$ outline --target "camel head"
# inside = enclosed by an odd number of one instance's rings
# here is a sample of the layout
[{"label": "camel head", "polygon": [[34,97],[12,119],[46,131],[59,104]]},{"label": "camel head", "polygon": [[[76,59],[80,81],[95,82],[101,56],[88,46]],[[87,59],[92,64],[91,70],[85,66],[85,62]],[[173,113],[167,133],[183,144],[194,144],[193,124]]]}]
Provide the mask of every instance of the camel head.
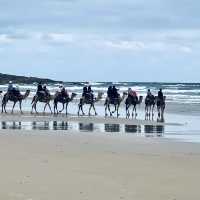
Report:
[{"label": "camel head", "polygon": [[143,100],[143,96],[139,96],[139,99],[138,104],[141,104]]},{"label": "camel head", "polygon": [[123,92],[123,94],[121,98],[121,102],[124,101],[125,97],[128,95],[127,92]]},{"label": "camel head", "polygon": [[22,94],[22,99],[26,99],[30,94],[30,90],[26,90],[25,94],[23,96]]},{"label": "camel head", "polygon": [[70,100],[72,101],[77,95],[76,93],[72,93],[71,96]]},{"label": "camel head", "polygon": [[101,100],[103,96],[104,93],[102,92],[98,92],[97,98],[96,98],[95,102],[97,102]]}]

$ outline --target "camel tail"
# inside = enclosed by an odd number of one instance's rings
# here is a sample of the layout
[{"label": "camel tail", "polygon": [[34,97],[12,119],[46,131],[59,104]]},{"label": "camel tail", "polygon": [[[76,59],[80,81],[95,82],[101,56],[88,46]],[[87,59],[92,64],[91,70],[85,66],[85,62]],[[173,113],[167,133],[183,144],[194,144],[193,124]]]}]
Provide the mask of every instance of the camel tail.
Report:
[{"label": "camel tail", "polygon": [[6,98],[4,94],[2,101],[2,104],[5,104],[6,100]]}]

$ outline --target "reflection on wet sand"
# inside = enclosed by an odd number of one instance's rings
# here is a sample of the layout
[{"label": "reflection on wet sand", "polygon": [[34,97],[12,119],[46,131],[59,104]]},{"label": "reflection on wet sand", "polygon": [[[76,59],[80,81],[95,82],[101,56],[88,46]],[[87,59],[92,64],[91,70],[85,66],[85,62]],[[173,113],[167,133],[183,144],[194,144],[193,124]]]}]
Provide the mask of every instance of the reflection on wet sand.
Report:
[{"label": "reflection on wet sand", "polygon": [[60,122],[54,121],[53,124],[53,130],[68,130],[68,122],[63,122],[65,121]]},{"label": "reflection on wet sand", "polygon": [[17,130],[18,128],[18,130],[22,129],[22,127],[21,122],[10,122],[8,125],[7,122],[3,122],[5,121],[1,122],[1,128],[4,129],[10,129]]},{"label": "reflection on wet sand", "polygon": [[32,130],[50,130],[50,126],[49,122],[32,122]]},{"label": "reflection on wet sand", "polygon": [[146,137],[153,137],[157,136],[158,137],[162,137],[164,133],[164,126],[160,125],[155,126],[151,125],[144,125],[144,132]]},{"label": "reflection on wet sand", "polygon": [[128,133],[141,133],[141,126],[139,125],[125,125],[125,132]]},{"label": "reflection on wet sand", "polygon": [[121,132],[128,133],[136,133],[143,136],[143,132],[146,137],[164,137],[165,127],[161,125],[154,126],[156,125],[143,125],[145,126],[139,125],[130,125],[110,124],[99,124],[87,123],[67,122],[61,121],[41,122],[7,122],[3,121],[2,120],[0,129],[16,129],[21,130],[19,129],[28,130],[63,130],[67,131],[68,130],[74,130],[84,132],[93,132],[95,131],[107,133],[112,133],[110,132],[117,133]]},{"label": "reflection on wet sand", "polygon": [[118,124],[106,124],[104,125],[105,129],[104,127],[105,132],[120,132],[120,125]]},{"label": "reflection on wet sand", "polygon": [[82,131],[93,132],[94,130],[94,125],[91,123],[87,124],[81,123],[79,123],[79,130]]}]

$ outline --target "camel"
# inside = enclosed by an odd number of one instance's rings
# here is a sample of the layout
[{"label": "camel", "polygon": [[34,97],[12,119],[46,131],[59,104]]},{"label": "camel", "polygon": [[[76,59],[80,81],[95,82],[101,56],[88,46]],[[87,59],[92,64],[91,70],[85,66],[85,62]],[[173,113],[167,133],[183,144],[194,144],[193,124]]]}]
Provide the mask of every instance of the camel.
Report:
[{"label": "camel", "polygon": [[[124,92],[121,98],[120,94],[118,98],[111,99],[107,97],[104,106],[105,104],[105,116],[108,116],[107,112],[107,108],[109,110],[110,114],[111,117],[116,111],[117,113],[117,117],[119,117],[119,107],[121,103],[121,101],[122,103],[127,95],[127,94],[128,93]],[[115,109],[115,110],[111,112],[110,107],[110,105],[114,105]]]},{"label": "camel", "polygon": [[137,115],[137,105],[140,105],[142,103],[143,97],[144,96],[139,96],[139,100],[137,96],[133,97],[130,96],[129,98],[128,96],[125,102],[126,106],[126,118],[129,118],[130,116],[129,108],[130,108],[132,104],[133,106],[132,115],[132,119],[134,116],[134,114],[136,119]]},{"label": "camel", "polygon": [[50,95],[52,94],[46,95],[37,95],[37,94],[34,96],[31,104],[32,104],[32,107],[31,114],[33,113],[33,109],[34,109],[36,114],[38,114],[37,109],[36,107],[38,102],[46,103],[45,104],[43,112],[44,114],[47,106],[48,106],[51,112],[52,115],[53,113],[50,105],[50,101],[54,100],[57,95],[57,93],[54,95]]},{"label": "camel", "polygon": [[21,114],[23,114],[22,109],[22,101],[26,99],[29,95],[30,94],[30,90],[26,90],[25,94],[20,94],[17,96],[16,96],[12,94],[7,93],[3,96],[2,103],[2,114],[3,112],[7,113],[6,108],[6,104],[7,106],[8,101],[10,101],[14,102],[13,105],[11,113],[15,112],[14,111],[15,106],[17,102],[19,102],[19,106]]},{"label": "camel", "polygon": [[73,101],[73,100],[77,94],[73,93],[72,92],[71,97],[64,98],[62,95],[57,95],[54,100],[54,114],[58,114],[58,107],[58,103],[61,103],[63,106],[62,110],[59,111],[60,113],[64,110],[64,106],[66,103],[66,108],[65,106],[66,111],[66,115],[68,114],[67,110],[69,102]]},{"label": "camel", "polygon": [[82,97],[81,96],[80,101],[78,105],[78,117],[80,114],[80,110],[82,111],[82,115],[86,115],[85,114],[83,110],[83,106],[84,104],[88,104],[90,105],[88,114],[90,117],[91,113],[91,112],[92,107],[95,113],[96,116],[97,114],[94,104],[95,106],[95,103],[101,100],[103,95],[103,94],[102,92],[98,92],[98,93],[97,97],[93,99],[91,98],[86,98]]},{"label": "camel", "polygon": [[149,119],[150,121],[151,115],[153,120],[154,115],[154,110],[156,102],[156,97],[153,95],[149,96],[146,96],[145,101],[145,119],[147,120]]},{"label": "camel", "polygon": [[165,95],[163,100],[158,99],[158,97],[156,97],[156,102],[158,114],[158,118],[157,121],[164,122],[164,114],[166,102],[165,103],[166,99],[166,97]]}]

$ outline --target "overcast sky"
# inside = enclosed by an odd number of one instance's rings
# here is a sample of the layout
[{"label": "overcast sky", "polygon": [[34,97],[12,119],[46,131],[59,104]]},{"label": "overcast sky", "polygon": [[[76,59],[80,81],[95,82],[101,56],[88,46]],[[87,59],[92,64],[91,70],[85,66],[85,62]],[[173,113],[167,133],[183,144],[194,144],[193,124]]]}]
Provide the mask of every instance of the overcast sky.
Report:
[{"label": "overcast sky", "polygon": [[147,81],[200,82],[200,1],[198,0],[0,0],[0,72],[14,74],[44,77],[67,81]]}]

